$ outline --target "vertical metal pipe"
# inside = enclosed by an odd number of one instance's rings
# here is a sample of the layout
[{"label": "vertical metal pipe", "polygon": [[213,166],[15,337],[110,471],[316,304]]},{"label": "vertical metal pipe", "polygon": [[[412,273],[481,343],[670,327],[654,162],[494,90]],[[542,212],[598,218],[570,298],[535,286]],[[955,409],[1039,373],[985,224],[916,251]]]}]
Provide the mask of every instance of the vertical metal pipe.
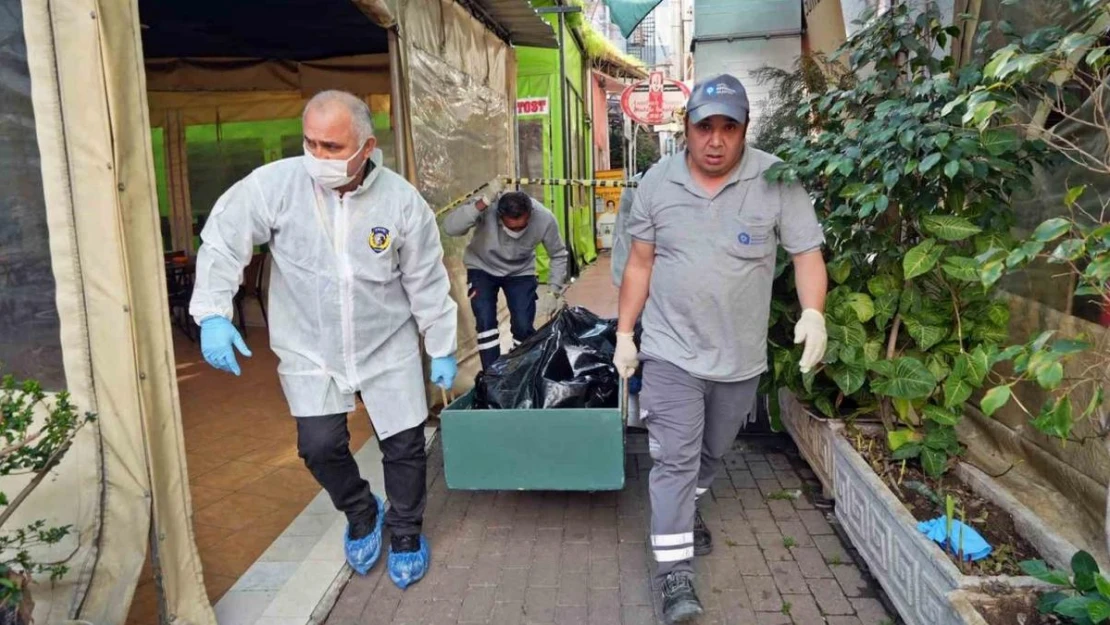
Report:
[{"label": "vertical metal pipe", "polygon": [[[565,40],[565,15],[562,11],[558,14],[559,28],[559,94],[562,111],[561,119],[562,125],[563,151],[562,149],[563,179],[572,177],[570,170],[570,114],[567,96],[566,81]],[[564,237],[573,254],[572,240],[570,234],[570,199],[569,188],[563,188]],[[571,258],[571,267],[575,265],[574,259]]]},{"label": "vertical metal pipe", "polygon": [[391,91],[391,114],[393,127],[395,159],[397,173],[407,179],[408,162],[406,150],[405,113],[405,102],[401,79],[401,54],[395,28],[387,31],[388,39],[389,67]]}]

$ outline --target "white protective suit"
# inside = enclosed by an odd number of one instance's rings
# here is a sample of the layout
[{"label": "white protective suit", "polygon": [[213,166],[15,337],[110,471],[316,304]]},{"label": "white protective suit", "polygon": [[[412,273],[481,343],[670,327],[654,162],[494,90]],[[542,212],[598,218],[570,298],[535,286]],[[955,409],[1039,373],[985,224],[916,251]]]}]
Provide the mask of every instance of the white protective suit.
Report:
[{"label": "white protective suit", "polygon": [[219,198],[202,232],[195,287],[189,311],[197,322],[213,314],[232,318],[232,302],[255,245],[268,244],[273,258],[268,294],[271,347],[280,359],[278,373],[292,414],[301,418],[349,412],[355,408],[355,393],[360,390],[378,437],[382,439],[425,422],[427,411],[419,337],[424,333],[426,350],[432,358],[452,355],[456,351],[457,307],[449,294],[449,278],[443,265],[439,231],[434,214],[417,190],[399,175],[382,166],[379,149],[370,157],[375,166],[358,188],[344,196],[315,184],[298,156],[259,167]]}]

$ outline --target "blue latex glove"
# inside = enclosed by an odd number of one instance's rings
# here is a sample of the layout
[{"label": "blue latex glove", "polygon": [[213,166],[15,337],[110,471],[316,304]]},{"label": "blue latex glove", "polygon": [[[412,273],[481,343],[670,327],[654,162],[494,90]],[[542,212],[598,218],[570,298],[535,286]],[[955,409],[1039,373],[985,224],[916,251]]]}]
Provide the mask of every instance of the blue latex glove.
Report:
[{"label": "blue latex glove", "polygon": [[215,316],[201,320],[201,347],[204,358],[214,368],[232,373],[238,377],[241,372],[233,351],[233,346],[245,357],[253,356],[238,331],[227,317]]},{"label": "blue latex glove", "polygon": [[976,530],[957,520],[952,520],[951,536],[946,535],[947,527],[947,516],[942,516],[933,520],[920,522],[917,528],[929,538],[954,554],[958,553],[961,548],[961,535],[963,555],[966,560],[975,561],[988,557],[992,553],[992,548]]},{"label": "blue latex glove", "polygon": [[432,383],[444,389],[449,389],[453,387],[454,381],[457,374],[457,361],[453,355],[433,359],[431,365],[430,379]]}]

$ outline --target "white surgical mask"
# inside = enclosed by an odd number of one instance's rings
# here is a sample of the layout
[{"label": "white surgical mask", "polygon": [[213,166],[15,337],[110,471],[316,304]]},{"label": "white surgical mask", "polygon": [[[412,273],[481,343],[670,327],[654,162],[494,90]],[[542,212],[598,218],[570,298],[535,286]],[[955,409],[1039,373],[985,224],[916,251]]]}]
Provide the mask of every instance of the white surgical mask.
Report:
[{"label": "white surgical mask", "polygon": [[511,238],[515,239],[519,239],[525,233],[525,228],[519,231],[515,231],[510,229],[502,224],[502,230]]},{"label": "white surgical mask", "polygon": [[355,152],[352,156],[345,160],[329,159],[321,159],[314,156],[306,147],[303,160],[305,168],[313,179],[323,187],[330,189],[336,189],[351,183],[362,172],[360,167],[353,176],[347,174],[350,163],[360,154],[361,149]]}]

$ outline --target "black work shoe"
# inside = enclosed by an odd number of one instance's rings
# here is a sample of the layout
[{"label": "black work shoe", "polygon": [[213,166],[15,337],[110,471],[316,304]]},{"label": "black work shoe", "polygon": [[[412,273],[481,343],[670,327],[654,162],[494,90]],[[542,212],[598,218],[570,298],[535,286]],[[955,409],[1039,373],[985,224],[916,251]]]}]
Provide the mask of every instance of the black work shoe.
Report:
[{"label": "black work shoe", "polygon": [[668,625],[687,622],[703,614],[704,610],[695,592],[692,577],[685,573],[671,573],[665,577],[663,584],[663,613],[665,620]]},{"label": "black work shoe", "polygon": [[419,534],[413,535],[391,535],[391,551],[394,553],[402,553],[415,552],[419,551],[421,547]]},{"label": "black work shoe", "polygon": [[693,532],[694,544],[694,552],[695,556],[702,556],[709,555],[713,549],[711,532],[706,525],[701,515],[700,510],[696,509]]}]

